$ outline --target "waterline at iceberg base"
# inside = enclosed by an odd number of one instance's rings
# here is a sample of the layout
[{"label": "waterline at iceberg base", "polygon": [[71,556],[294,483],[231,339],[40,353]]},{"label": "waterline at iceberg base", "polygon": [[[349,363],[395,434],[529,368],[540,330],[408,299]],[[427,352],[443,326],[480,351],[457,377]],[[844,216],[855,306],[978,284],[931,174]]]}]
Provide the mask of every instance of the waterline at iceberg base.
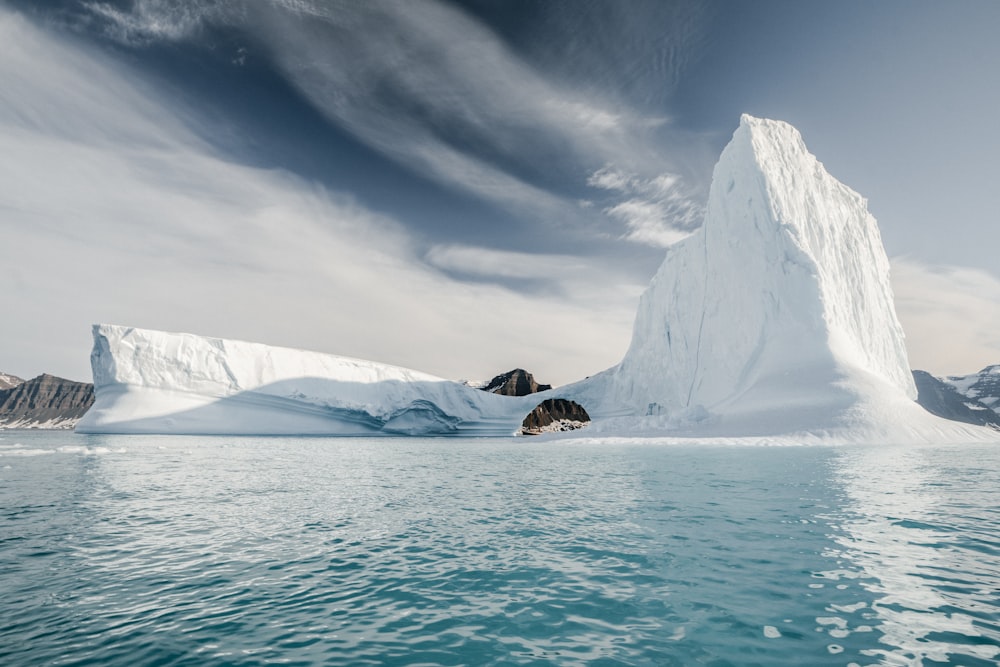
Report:
[{"label": "waterline at iceberg base", "polygon": [[644,437],[755,442],[828,442],[992,441],[1000,438],[997,432],[936,418],[919,407],[889,280],[889,267],[876,222],[862,197],[829,175],[790,124],[744,116],[714,170],[704,226],[671,248],[640,302],[630,347],[619,365],[577,383],[521,398],[496,396],[420,372],[343,357],[233,341],[107,325],[95,325],[92,361],[97,402],[76,429],[85,433],[141,433],[508,436],[515,432],[523,419],[542,399],[563,398],[579,403],[593,418],[585,437]]}]

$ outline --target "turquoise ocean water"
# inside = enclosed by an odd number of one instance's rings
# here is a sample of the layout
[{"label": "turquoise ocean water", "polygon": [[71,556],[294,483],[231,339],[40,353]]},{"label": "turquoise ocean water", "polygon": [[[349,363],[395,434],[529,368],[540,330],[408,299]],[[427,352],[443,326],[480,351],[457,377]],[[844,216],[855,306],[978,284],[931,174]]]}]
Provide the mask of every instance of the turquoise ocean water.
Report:
[{"label": "turquoise ocean water", "polygon": [[0,665],[850,665],[996,665],[1000,657],[1000,447],[733,447],[558,444],[524,440],[470,440],[81,436],[69,433],[0,431]]}]

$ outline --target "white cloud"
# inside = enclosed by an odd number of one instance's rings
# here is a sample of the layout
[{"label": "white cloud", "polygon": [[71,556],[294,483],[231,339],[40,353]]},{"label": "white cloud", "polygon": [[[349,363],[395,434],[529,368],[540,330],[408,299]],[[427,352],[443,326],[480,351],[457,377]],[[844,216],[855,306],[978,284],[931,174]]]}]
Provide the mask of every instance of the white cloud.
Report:
[{"label": "white cloud", "polygon": [[[88,377],[89,324],[103,321],[253,340],[390,362],[452,377],[487,377],[513,366],[528,367],[546,382],[565,383],[615,363],[627,345],[634,303],[631,285],[622,289],[620,302],[594,303],[587,291],[611,294],[597,281],[608,281],[608,273],[573,270],[580,283],[569,295],[520,294],[493,284],[458,282],[429,266],[407,232],[396,222],[364,209],[351,199],[307,183],[287,173],[246,167],[221,159],[184,127],[168,100],[152,95],[132,74],[98,54],[37,29],[16,14],[0,10],[0,40],[6,53],[0,64],[0,241],[6,253],[0,268],[0,309],[6,320],[0,332],[1,368],[24,376],[46,371],[81,379]],[[574,267],[572,258],[564,258],[562,269]],[[496,268],[504,259],[488,255]]]},{"label": "white cloud", "polygon": [[633,191],[637,187],[636,176],[616,169],[610,165],[606,165],[594,172],[588,179],[587,184],[592,187],[626,193]]},{"label": "white cloud", "polygon": [[623,237],[627,240],[654,246],[667,247],[687,236],[690,232],[677,230],[669,225],[669,210],[659,202],[637,199],[631,199],[606,209],[606,213],[610,216],[619,220],[625,225],[627,230]]},{"label": "white cloud", "polygon": [[560,279],[565,276],[578,273],[587,269],[588,264],[580,258],[566,255],[538,254],[497,250],[489,248],[452,244],[439,244],[430,248],[426,255],[427,261],[432,265],[443,270],[485,277],[493,277],[523,279]]},{"label": "white cloud", "polygon": [[[664,168],[663,151],[650,144],[649,136],[668,121],[662,117],[649,118],[590,90],[584,93],[546,77],[511,51],[498,36],[466,12],[444,2],[393,2],[331,3],[318,0],[273,0],[247,6],[216,2],[191,4],[166,0],[137,0],[131,13],[123,13],[98,2],[94,11],[109,23],[109,35],[128,43],[190,37],[207,21],[234,25],[250,31],[288,78],[319,111],[372,148],[426,176],[519,213],[550,222],[576,221],[581,213],[574,201],[535,185],[509,165],[535,166],[540,158],[576,168],[614,163],[653,173]],[[504,159],[483,158],[486,153]]]},{"label": "white cloud", "polygon": [[106,2],[87,2],[83,5],[97,16],[105,19],[105,29],[109,37],[123,43],[134,45],[141,45],[160,40],[176,40],[188,37],[201,28],[207,20],[221,12],[223,6],[215,2],[202,0],[196,3],[192,3],[185,0],[138,0],[132,4],[131,11],[124,11]]},{"label": "white cloud", "polygon": [[666,173],[647,179],[620,170],[611,165],[606,165],[589,176],[588,183],[591,187],[616,193],[621,200],[603,210],[607,215],[619,221],[625,228],[622,238],[639,243],[659,247],[666,247],[684,238],[702,222],[703,208],[685,189],[681,179],[677,174]]},{"label": "white cloud", "polygon": [[911,366],[939,375],[956,375],[974,372],[988,365],[1000,362],[1000,279],[986,271],[950,266],[934,266],[905,257],[892,260],[892,276],[897,312],[906,333]]},{"label": "white cloud", "polygon": [[516,252],[453,244],[439,244],[430,248],[425,257],[429,264],[445,271],[488,279],[532,281],[541,284],[552,297],[567,299],[571,303],[587,304],[596,312],[606,313],[623,322],[630,320],[639,296],[646,285],[629,282],[627,277],[595,259],[566,255]]}]

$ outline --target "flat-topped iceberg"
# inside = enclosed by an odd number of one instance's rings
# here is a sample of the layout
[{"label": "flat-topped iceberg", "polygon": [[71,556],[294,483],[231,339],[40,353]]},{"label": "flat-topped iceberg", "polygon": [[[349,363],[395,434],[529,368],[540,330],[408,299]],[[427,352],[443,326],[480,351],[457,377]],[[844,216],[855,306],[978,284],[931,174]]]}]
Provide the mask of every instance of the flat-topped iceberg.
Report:
[{"label": "flat-topped iceberg", "polygon": [[541,400],[535,397],[503,397],[421,372],[364,360],[246,342],[104,324],[94,326],[94,346],[91,358],[97,402],[76,428],[83,433],[295,434],[350,435],[396,434],[401,435],[511,435],[520,427],[522,418]]},{"label": "flat-topped iceberg", "polygon": [[77,428],[85,432],[424,434],[509,435],[542,399],[563,398],[579,403],[594,420],[585,433],[608,438],[615,434],[704,439],[886,441],[997,439],[997,433],[936,418],[919,407],[889,280],[889,267],[876,222],[860,195],[835,180],[806,148],[799,133],[786,123],[744,116],[714,170],[704,226],[672,247],[640,302],[629,349],[620,365],[580,382],[523,398],[497,396],[426,374],[372,362],[240,342],[103,325],[96,326],[92,359],[97,403]]}]

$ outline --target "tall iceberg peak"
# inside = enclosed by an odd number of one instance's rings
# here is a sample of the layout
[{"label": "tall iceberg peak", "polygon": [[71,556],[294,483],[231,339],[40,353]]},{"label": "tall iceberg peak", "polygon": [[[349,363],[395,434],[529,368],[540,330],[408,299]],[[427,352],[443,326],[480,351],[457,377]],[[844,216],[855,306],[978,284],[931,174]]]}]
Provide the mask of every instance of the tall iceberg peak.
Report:
[{"label": "tall iceberg peak", "polygon": [[612,393],[632,410],[703,408],[715,411],[743,411],[764,403],[848,408],[860,395],[892,391],[911,399],[917,397],[906,354],[903,333],[894,311],[888,264],[876,223],[861,196],[832,177],[806,148],[798,131],[787,123],[745,116],[715,166],[703,228],[668,249],[666,258],[640,302],[630,348],[613,374]]}]

